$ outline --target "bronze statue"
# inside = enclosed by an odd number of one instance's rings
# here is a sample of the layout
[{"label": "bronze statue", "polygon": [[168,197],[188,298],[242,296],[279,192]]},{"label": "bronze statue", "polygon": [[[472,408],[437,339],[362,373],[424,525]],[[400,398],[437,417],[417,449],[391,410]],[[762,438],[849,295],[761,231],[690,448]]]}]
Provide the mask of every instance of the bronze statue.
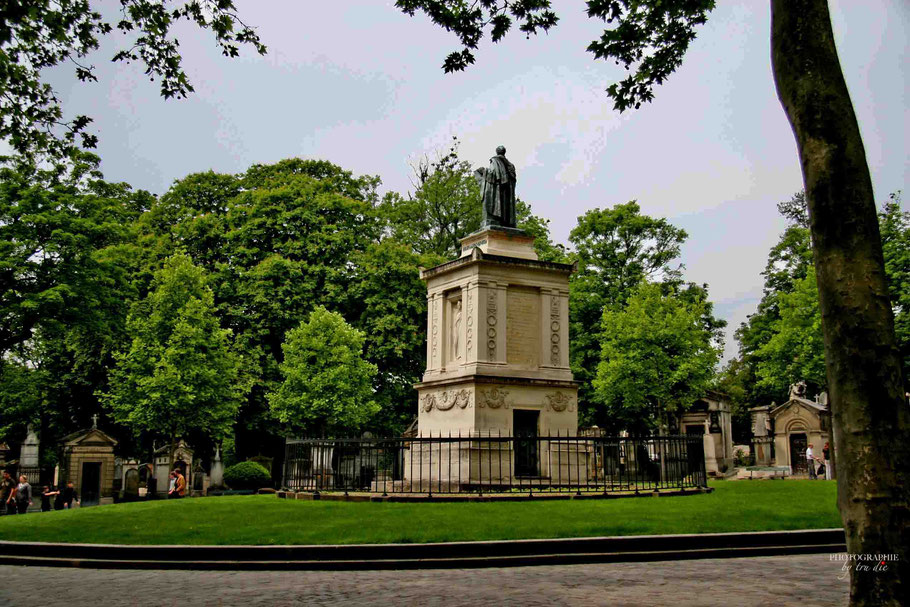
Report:
[{"label": "bronze statue", "polygon": [[495,225],[516,228],[515,207],[515,197],[516,171],[514,166],[505,156],[506,150],[504,146],[497,146],[495,156],[491,158],[489,168],[475,170],[475,177],[480,183],[483,214],[481,228]]}]

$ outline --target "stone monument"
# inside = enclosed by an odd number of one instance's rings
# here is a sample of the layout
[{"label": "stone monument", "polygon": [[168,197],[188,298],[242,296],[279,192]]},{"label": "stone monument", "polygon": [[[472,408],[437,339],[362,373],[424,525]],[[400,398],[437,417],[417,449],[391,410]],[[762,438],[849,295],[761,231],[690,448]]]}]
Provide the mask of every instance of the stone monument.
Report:
[{"label": "stone monument", "polygon": [[[463,239],[460,258],[420,272],[427,285],[427,366],[422,381],[415,386],[418,391],[418,435],[423,436],[575,436],[577,432],[577,386],[569,366],[569,277],[576,267],[572,265],[540,261],[533,247],[534,238],[514,226],[515,171],[500,146],[488,169],[479,169],[476,176],[483,181],[484,227]],[[558,471],[547,469],[549,461],[579,461],[577,456],[548,457],[539,452],[531,462],[511,461],[502,468],[531,476],[556,475]],[[469,458],[463,453],[451,455],[452,478],[468,479],[455,457]],[[471,454],[472,461],[478,461],[478,454]],[[578,470],[571,471],[572,477],[578,478]],[[570,449],[565,442],[558,449]]]},{"label": "stone monument", "polygon": [[216,446],[214,456],[212,461],[210,479],[210,486],[222,487],[223,483],[223,478],[224,468],[220,452],[220,446]]}]

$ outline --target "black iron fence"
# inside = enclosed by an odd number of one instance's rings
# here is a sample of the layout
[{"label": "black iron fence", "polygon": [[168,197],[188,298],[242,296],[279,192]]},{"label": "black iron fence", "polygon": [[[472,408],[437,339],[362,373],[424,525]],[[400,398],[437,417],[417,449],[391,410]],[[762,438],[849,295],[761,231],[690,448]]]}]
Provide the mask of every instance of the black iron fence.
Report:
[{"label": "black iron fence", "polygon": [[283,486],[294,491],[328,492],[421,493],[425,494],[539,492],[619,492],[706,487],[706,476],[702,437],[689,436],[621,437],[585,436],[505,436],[473,434],[469,436],[422,436],[407,438],[359,439],[296,439],[287,441]]}]

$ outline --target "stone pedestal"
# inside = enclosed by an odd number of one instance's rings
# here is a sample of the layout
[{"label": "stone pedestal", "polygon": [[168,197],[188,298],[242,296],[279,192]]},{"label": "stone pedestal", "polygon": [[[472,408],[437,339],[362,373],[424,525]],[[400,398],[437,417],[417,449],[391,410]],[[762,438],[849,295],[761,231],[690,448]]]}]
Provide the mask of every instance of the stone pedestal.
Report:
[{"label": "stone pedestal", "polygon": [[[419,436],[506,437],[518,435],[533,437],[577,435],[577,386],[569,367],[568,309],[569,277],[575,266],[537,260],[532,237],[514,228],[491,227],[464,238],[461,258],[421,272],[428,288],[427,367],[422,382],[416,385],[419,400],[418,429]],[[497,448],[481,441],[474,447],[462,442],[454,455],[458,462],[446,461],[442,468],[456,470],[451,476],[464,482],[476,460],[491,469],[515,470],[515,458],[508,443]],[[537,475],[550,475],[550,450],[554,448],[541,442]],[[410,457],[421,457],[418,449]],[[571,473],[577,479],[578,469]]]}]

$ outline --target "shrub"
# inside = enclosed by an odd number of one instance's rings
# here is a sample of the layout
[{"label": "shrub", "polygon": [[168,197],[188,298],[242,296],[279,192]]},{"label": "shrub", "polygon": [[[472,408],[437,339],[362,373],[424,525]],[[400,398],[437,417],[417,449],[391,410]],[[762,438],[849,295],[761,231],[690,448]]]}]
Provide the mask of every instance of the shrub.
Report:
[{"label": "shrub", "polygon": [[231,466],[224,471],[224,483],[234,490],[257,489],[271,485],[271,479],[267,470],[261,465],[252,461],[246,461]]}]

